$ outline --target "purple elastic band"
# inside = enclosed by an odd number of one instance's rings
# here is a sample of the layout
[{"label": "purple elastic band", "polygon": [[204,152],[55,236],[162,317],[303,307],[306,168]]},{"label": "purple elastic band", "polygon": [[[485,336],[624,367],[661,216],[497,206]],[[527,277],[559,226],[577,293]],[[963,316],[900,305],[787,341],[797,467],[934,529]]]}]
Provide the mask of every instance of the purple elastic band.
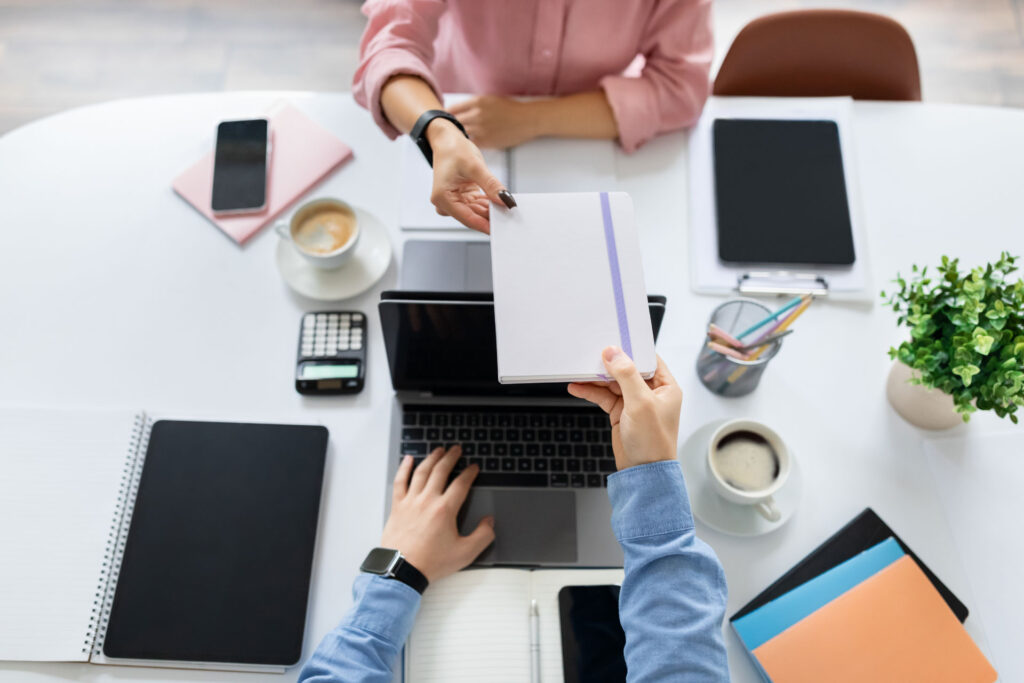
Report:
[{"label": "purple elastic band", "polygon": [[609,261],[621,343],[621,348],[628,357],[632,358],[631,343],[623,293],[613,225],[608,194],[607,192],[601,192],[600,195],[606,244]]}]

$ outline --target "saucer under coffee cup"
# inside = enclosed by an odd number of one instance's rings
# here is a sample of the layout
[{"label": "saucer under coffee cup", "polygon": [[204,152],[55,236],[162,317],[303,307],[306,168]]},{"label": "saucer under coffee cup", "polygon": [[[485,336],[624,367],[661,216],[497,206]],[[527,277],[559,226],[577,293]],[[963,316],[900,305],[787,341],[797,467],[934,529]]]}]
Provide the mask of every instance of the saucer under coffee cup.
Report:
[{"label": "saucer under coffee cup", "polygon": [[283,240],[289,241],[296,252],[314,267],[325,270],[337,269],[346,263],[354,252],[360,236],[360,227],[356,212],[350,205],[340,200],[326,198],[310,201],[300,206],[288,221],[277,222],[275,230]]}]

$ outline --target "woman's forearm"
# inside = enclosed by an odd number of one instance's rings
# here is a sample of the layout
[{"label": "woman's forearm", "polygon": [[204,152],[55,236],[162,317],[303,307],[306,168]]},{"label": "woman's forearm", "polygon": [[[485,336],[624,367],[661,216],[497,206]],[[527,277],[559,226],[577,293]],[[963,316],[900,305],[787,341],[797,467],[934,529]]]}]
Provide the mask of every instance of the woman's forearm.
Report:
[{"label": "woman's forearm", "polygon": [[598,139],[613,139],[618,137],[618,128],[610,105],[603,91],[598,90],[553,98],[526,102],[528,109],[526,113],[536,127],[535,137],[568,137]]},{"label": "woman's forearm", "polygon": [[423,112],[433,109],[443,109],[443,105],[429,85],[419,77],[408,75],[396,75],[389,79],[382,89],[380,97],[381,106],[389,122],[402,133],[409,133],[416,121]]}]

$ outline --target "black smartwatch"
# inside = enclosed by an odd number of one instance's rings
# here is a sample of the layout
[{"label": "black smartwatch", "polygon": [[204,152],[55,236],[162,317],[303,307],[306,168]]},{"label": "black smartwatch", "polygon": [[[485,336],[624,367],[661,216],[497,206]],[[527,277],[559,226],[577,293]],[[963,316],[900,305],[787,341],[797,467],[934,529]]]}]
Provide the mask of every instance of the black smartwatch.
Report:
[{"label": "black smartwatch", "polygon": [[436,118],[442,118],[452,122],[468,139],[468,135],[463,126],[454,116],[447,112],[442,110],[428,110],[421,115],[417,120],[409,134],[424,155],[428,163],[432,167],[433,154],[429,141],[426,136],[426,131],[429,124]]},{"label": "black smartwatch", "polygon": [[382,576],[400,581],[411,587],[421,594],[425,591],[429,583],[426,577],[403,557],[398,550],[378,547],[370,551],[360,567],[361,571]]}]

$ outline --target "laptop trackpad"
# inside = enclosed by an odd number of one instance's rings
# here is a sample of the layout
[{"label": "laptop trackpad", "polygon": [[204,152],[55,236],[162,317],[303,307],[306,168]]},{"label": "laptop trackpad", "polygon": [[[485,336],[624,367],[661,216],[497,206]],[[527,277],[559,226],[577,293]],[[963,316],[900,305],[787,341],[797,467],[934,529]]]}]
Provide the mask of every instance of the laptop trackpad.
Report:
[{"label": "laptop trackpad", "polygon": [[577,559],[576,534],[575,496],[573,492],[544,490],[522,490],[516,491],[484,489],[473,489],[467,502],[460,527],[463,534],[473,530],[483,516],[490,514],[495,516],[496,539],[492,548],[479,558],[481,562],[506,564],[574,563]]}]

